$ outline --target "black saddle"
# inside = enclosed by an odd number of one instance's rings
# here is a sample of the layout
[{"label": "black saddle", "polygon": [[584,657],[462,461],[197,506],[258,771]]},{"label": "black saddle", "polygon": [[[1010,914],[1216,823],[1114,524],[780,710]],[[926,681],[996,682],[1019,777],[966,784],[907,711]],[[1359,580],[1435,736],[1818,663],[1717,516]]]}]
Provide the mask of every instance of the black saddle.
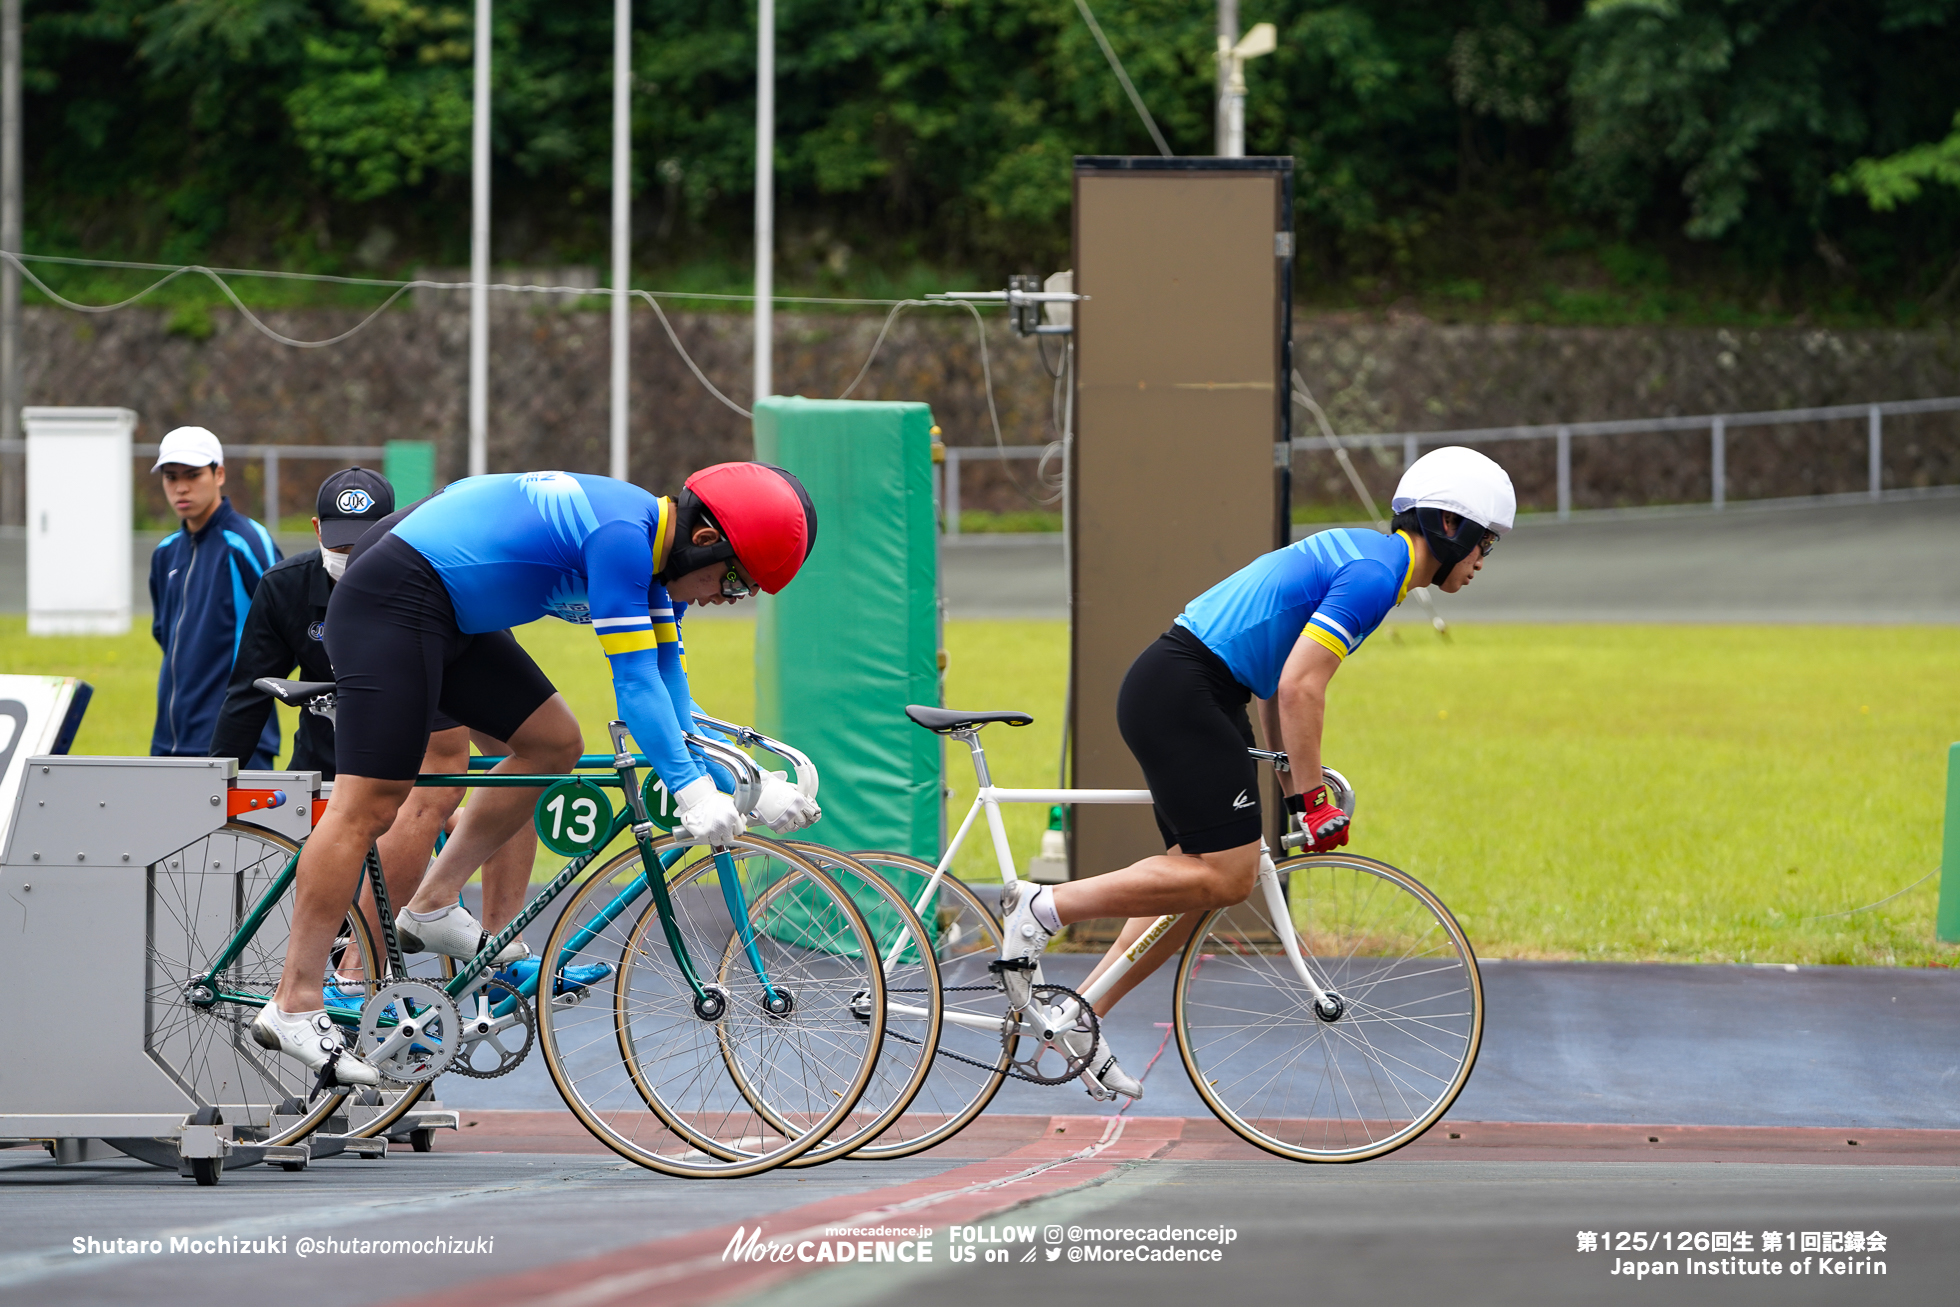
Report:
[{"label": "black saddle", "polygon": [[336,686],[335,682],[298,681],[267,677],[256,679],[253,683],[254,687],[290,706],[303,707],[308,701],[321,695],[334,693]]},{"label": "black saddle", "polygon": [[911,704],[904,709],[908,718],[917,724],[936,733],[946,734],[956,730],[976,728],[992,722],[1000,722],[1019,727],[1031,724],[1033,719],[1030,715],[1016,711],[963,711]]}]

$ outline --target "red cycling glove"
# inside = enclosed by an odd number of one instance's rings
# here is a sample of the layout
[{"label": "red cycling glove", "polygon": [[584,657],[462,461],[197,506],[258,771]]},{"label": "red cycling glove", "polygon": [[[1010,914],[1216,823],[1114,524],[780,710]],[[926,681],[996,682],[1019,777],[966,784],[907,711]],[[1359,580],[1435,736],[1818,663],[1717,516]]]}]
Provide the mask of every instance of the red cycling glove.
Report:
[{"label": "red cycling glove", "polygon": [[1348,843],[1349,816],[1331,802],[1328,788],[1323,785],[1298,795],[1289,796],[1287,803],[1288,810],[1298,814],[1311,851],[1324,852]]}]

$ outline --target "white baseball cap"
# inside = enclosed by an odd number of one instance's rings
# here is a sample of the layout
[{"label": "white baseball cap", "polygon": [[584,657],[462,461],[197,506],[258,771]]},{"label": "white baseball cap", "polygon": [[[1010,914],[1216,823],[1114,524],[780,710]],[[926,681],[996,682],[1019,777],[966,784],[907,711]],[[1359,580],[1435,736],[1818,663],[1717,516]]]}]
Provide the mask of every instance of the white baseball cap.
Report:
[{"label": "white baseball cap", "polygon": [[1421,507],[1437,508],[1464,517],[1493,532],[1501,533],[1513,528],[1516,508],[1515,492],[1507,472],[1485,454],[1464,446],[1438,448],[1419,457],[1404,473],[1392,499],[1392,511],[1398,513]]},{"label": "white baseball cap", "polygon": [[199,426],[181,426],[168,432],[160,443],[157,461],[150,471],[157,472],[167,464],[179,464],[191,467],[202,467],[214,464],[222,466],[224,462],[223,448],[217,437],[207,429]]}]

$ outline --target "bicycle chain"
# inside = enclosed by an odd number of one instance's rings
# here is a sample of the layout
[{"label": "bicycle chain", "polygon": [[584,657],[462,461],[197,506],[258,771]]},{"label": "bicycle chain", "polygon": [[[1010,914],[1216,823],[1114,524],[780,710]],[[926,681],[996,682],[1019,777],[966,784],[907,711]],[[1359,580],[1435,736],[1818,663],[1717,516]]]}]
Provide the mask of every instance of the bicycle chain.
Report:
[{"label": "bicycle chain", "polygon": [[[1012,1064],[1003,1069],[996,1063],[983,1062],[946,1048],[942,1045],[936,1052],[936,1056],[943,1057],[1007,1078],[1013,1078],[1040,1085],[1056,1085],[1078,1078],[1088,1059],[1087,1054],[1081,1059],[1082,1065],[1072,1073],[1053,1078],[1038,1077],[1025,1073]],[[1075,998],[1085,1012],[1091,1014],[1092,1030],[1100,1029],[1094,1022],[1093,1011],[1077,992],[1060,985],[1042,985],[1035,988]],[[942,987],[942,993],[1000,991],[997,985]],[[915,1039],[895,1030],[888,1030],[888,1036],[920,1047],[923,1041]],[[890,991],[897,993],[923,993],[922,989],[901,989]],[[1003,1045],[1008,1036],[1003,1031]]]}]

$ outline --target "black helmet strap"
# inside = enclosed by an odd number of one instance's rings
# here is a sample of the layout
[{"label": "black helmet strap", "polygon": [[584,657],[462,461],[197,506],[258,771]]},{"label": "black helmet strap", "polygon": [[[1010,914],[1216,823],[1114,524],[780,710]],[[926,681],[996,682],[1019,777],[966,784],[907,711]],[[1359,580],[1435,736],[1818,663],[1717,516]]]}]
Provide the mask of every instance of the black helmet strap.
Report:
[{"label": "black helmet strap", "polygon": [[[701,568],[734,560],[735,551],[726,534],[693,491],[684,489],[675,501],[677,525],[665,567],[655,575],[654,580],[663,584]],[[722,538],[712,545],[694,545],[691,537],[702,525],[714,528]]]},{"label": "black helmet strap", "polygon": [[1430,583],[1436,584],[1447,578],[1461,561],[1480,546],[1486,527],[1458,514],[1457,528],[1453,534],[1445,531],[1443,510],[1429,507],[1418,507],[1415,511],[1418,525],[1437,563],[1437,569]]}]

